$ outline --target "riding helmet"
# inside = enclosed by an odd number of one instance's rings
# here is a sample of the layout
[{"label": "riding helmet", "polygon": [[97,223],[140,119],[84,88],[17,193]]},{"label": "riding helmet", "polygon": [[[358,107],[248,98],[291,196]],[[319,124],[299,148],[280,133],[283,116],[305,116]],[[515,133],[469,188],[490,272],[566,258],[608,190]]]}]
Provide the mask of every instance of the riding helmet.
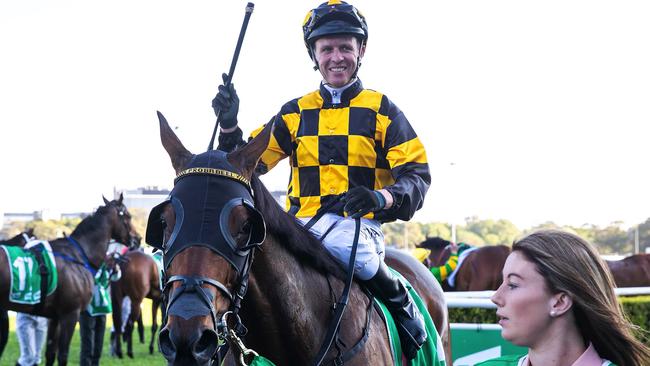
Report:
[{"label": "riding helmet", "polygon": [[315,41],[324,36],[340,34],[348,34],[353,35],[359,39],[361,44],[366,44],[368,37],[368,27],[364,16],[353,6],[343,1],[337,0],[330,0],[309,11],[306,16],[303,22],[303,31],[305,46],[307,47],[310,58],[315,61],[312,48]]}]

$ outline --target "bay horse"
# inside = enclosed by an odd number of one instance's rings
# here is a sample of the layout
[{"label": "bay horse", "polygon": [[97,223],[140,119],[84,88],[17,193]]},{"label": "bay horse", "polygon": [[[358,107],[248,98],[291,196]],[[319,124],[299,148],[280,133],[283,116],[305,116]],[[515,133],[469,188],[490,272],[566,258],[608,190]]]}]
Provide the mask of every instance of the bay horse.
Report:
[{"label": "bay horse", "polygon": [[[177,176],[170,199],[151,210],[147,227],[147,243],[163,250],[166,283],[163,294],[166,306],[164,325],[159,335],[159,349],[170,365],[217,365],[218,339],[226,339],[235,358],[246,355],[250,352],[231,335],[244,333],[244,324],[250,327],[245,339],[250,348],[279,365],[306,365],[313,361],[325,336],[346,277],[346,271],[312,235],[279,206],[254,172],[259,159],[269,143],[272,127],[271,122],[245,146],[228,154],[214,149],[195,156],[185,148],[162,115],[158,113],[162,144],[170,157]],[[376,311],[370,307],[370,299],[357,282],[353,282],[349,295],[349,302],[340,324],[338,340],[325,356],[328,365],[338,354],[343,356],[347,365],[367,365],[394,364],[386,328]],[[439,286],[433,276],[420,264],[415,263],[419,277],[413,284],[425,301],[438,300],[427,304],[432,313],[439,334],[447,334],[446,306]],[[424,281],[428,284],[426,291],[421,285]],[[448,365],[451,365],[450,356],[446,354]]]},{"label": "bay horse", "polygon": [[30,228],[18,234],[11,238],[4,240],[0,240],[0,245],[15,246],[23,247],[28,241],[37,239],[34,235],[34,228]]},{"label": "bay horse", "polygon": [[[157,312],[161,302],[161,281],[158,268],[152,256],[137,250],[130,250],[123,255],[126,265],[122,265],[122,275],[119,281],[111,283],[111,298],[113,311],[112,316],[114,327],[114,335],[111,346],[118,358],[123,358],[121,346],[122,338],[122,301],[127,295],[131,302],[129,315],[124,330],[124,340],[127,344],[127,356],[133,359],[132,335],[135,323],[142,321],[140,306],[144,297],[152,299],[152,315],[151,340],[149,346],[149,352],[153,355],[155,336],[158,330]],[[141,324],[139,329],[143,329]]]},{"label": "bay horse", "polygon": [[[43,316],[50,319],[48,330],[46,348],[46,365],[50,366],[54,364],[56,358],[61,366],[67,364],[70,343],[80,312],[86,308],[91,299],[94,282],[94,274],[90,271],[96,271],[104,261],[108,243],[111,238],[124,243],[130,243],[136,240],[138,236],[131,223],[131,216],[122,202],[123,198],[121,194],[118,200],[109,201],[104,198],[105,205],[100,207],[90,216],[83,219],[69,237],[59,238],[49,242],[55,259],[58,282],[55,291],[46,297],[41,304],[31,305],[9,302],[10,282],[11,271],[7,256],[3,250],[0,256],[0,312],[5,313],[9,310]],[[2,332],[7,332],[8,328],[3,324]],[[0,349],[0,356],[4,350]]]},{"label": "bay horse", "polygon": [[[505,245],[491,245],[476,248],[467,254],[466,258],[459,265],[456,269],[455,282],[453,288],[449,283],[448,279],[442,282],[442,286],[445,291],[472,291],[495,290],[502,284],[502,269],[506,259],[512,249]],[[416,246],[431,250],[429,257],[429,267],[444,265],[449,258],[451,252],[449,246],[450,242],[444,239],[438,237],[428,238]]]},{"label": "bay horse", "polygon": [[621,260],[613,261],[605,261],[613,275],[617,287],[643,287],[650,286],[650,254],[636,254],[627,257]]},{"label": "bay horse", "polygon": [[[36,238],[33,234],[34,228],[30,228],[18,234],[11,238],[4,240],[0,240],[0,245],[13,246],[23,247],[25,244],[31,240],[35,240]],[[0,356],[8,341],[8,331],[6,332],[2,331],[5,329],[8,329],[8,323],[9,319],[6,311],[0,311]]]},{"label": "bay horse", "polygon": [[[31,228],[5,240],[0,240],[0,245],[11,246],[23,247],[27,242],[35,238],[33,235],[33,228]],[[0,357],[8,341],[8,324],[9,319],[6,311],[0,311]],[[5,333],[4,329],[7,329]]]}]

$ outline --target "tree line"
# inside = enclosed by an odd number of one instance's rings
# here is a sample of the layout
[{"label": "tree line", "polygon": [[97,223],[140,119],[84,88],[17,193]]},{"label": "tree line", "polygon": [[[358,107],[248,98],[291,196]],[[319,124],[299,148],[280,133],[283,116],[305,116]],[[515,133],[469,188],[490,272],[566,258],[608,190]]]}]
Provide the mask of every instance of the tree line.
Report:
[{"label": "tree line", "polygon": [[[516,238],[536,230],[550,228],[556,228],[571,231],[595,244],[601,254],[630,254],[634,252],[635,233],[636,227],[625,229],[621,222],[615,222],[604,227],[588,224],[579,227],[559,225],[553,222],[549,222],[533,227],[521,229],[508,220],[479,219],[478,217],[468,217],[464,223],[456,226],[456,241],[479,246],[503,244],[510,245]],[[439,236],[451,240],[451,224],[444,222],[431,222],[427,223],[413,222],[394,222],[383,225],[386,244],[400,248],[413,248],[427,237]],[[0,232],[0,238],[9,238],[28,228],[33,228],[36,236],[43,239],[52,239],[70,234],[82,218],[72,218],[59,220],[38,220],[22,222],[16,221],[8,223]],[[639,246],[640,252],[645,252],[645,248],[650,248],[650,217],[644,222],[638,225]],[[133,224],[140,235],[144,236],[148,214],[144,209],[130,209]]]},{"label": "tree line", "polygon": [[[635,238],[637,227],[626,229],[620,221],[603,227],[591,224],[587,224],[579,227],[564,225],[560,225],[550,221],[533,227],[521,229],[508,220],[479,219],[478,217],[470,217],[465,219],[465,223],[456,227],[456,241],[478,246],[505,244],[503,245],[511,245],[515,239],[534,231],[542,229],[560,229],[573,232],[594,244],[601,254],[619,254],[624,255],[633,253],[635,248]],[[451,240],[451,224],[444,222],[432,222],[428,223],[410,222],[395,222],[383,225],[386,244],[402,248],[413,248],[427,237],[437,236]],[[639,250],[643,253],[650,245],[650,217],[644,222],[638,225]]]}]

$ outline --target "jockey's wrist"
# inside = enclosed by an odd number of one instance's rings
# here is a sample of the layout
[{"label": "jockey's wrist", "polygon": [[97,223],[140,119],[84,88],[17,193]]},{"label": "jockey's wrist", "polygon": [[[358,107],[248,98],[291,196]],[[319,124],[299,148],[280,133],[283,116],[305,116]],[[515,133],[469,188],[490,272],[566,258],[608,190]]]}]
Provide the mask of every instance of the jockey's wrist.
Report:
[{"label": "jockey's wrist", "polygon": [[386,203],[386,199],[385,198],[381,193],[377,191],[373,191],[373,193],[376,197],[378,202],[378,206],[377,210],[381,210],[385,207]]},{"label": "jockey's wrist", "polygon": [[237,122],[236,121],[233,127],[225,128],[222,126],[220,129],[222,133],[229,133],[233,132],[237,130],[238,126]]},{"label": "jockey's wrist", "polygon": [[380,208],[382,209],[388,209],[392,207],[394,202],[394,201],[393,197],[391,193],[385,189],[381,189],[377,191],[374,192],[381,194],[383,196],[384,200],[384,206]]}]

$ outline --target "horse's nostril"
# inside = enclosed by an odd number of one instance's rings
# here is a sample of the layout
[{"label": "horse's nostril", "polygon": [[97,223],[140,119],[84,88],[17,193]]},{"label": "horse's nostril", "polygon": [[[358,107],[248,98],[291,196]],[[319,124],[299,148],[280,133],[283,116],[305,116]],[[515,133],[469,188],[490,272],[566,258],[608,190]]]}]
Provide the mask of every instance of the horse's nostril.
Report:
[{"label": "horse's nostril", "polygon": [[194,357],[199,363],[204,362],[208,362],[216,352],[218,348],[218,335],[214,330],[210,329],[205,329],[199,338],[194,344],[192,351]]},{"label": "horse's nostril", "polygon": [[165,328],[160,331],[159,338],[159,350],[167,360],[171,360],[175,359],[176,355],[176,348],[172,340],[171,341],[170,333],[169,329]]}]

